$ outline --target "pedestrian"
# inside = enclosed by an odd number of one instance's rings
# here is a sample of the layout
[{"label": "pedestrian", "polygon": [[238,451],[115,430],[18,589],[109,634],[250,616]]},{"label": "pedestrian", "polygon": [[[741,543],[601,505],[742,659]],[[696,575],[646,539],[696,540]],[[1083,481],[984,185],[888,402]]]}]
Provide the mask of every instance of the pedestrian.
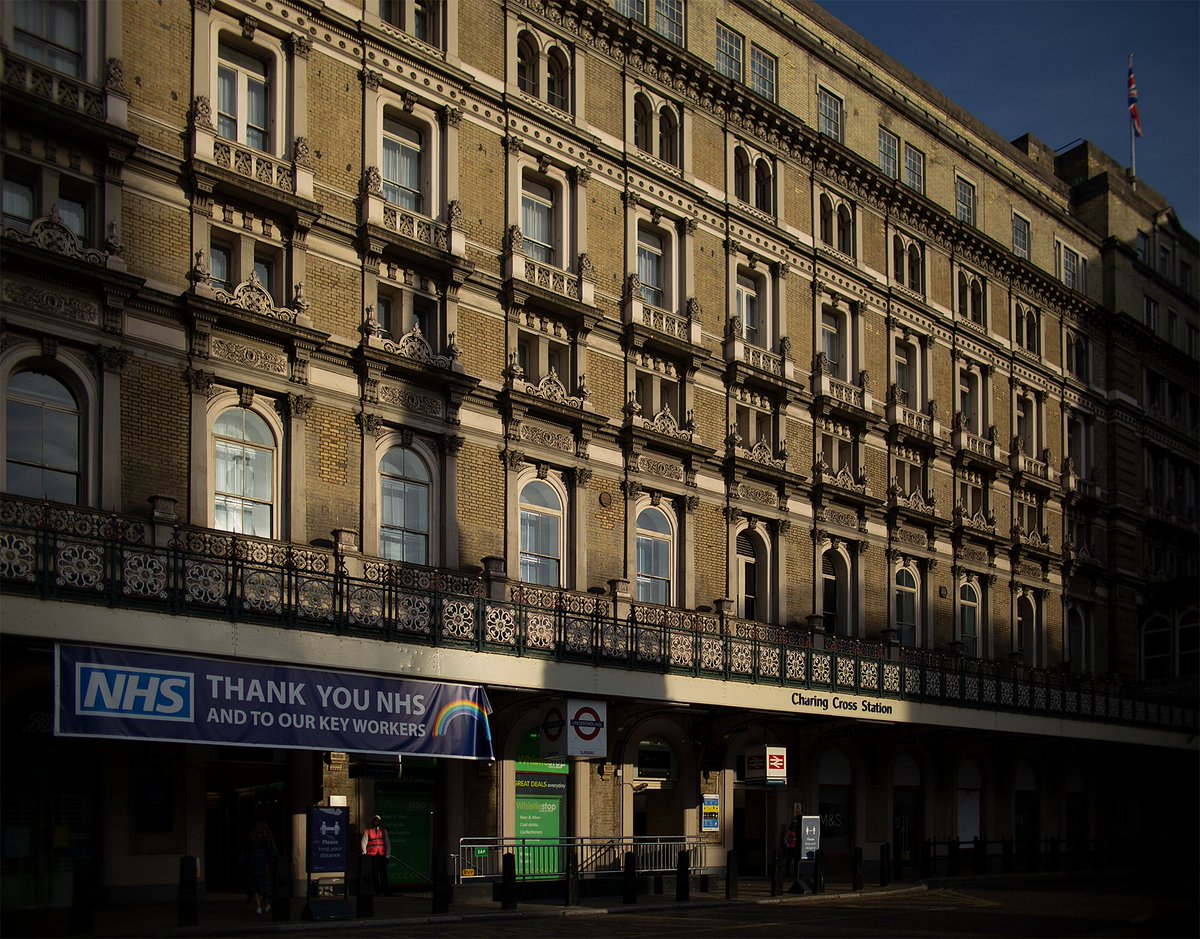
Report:
[{"label": "pedestrian", "polygon": [[391,854],[390,838],[387,829],[383,826],[381,817],[377,814],[373,816],[371,826],[364,830],[361,841],[361,850],[369,865],[372,885],[375,895],[391,896],[387,870],[388,860]]},{"label": "pedestrian", "polygon": [[785,870],[789,876],[793,873],[797,860],[797,835],[795,822],[792,822],[785,832],[784,839]]},{"label": "pedestrian", "polygon": [[271,911],[271,899],[277,850],[273,836],[265,819],[259,819],[250,832],[245,854],[249,878],[249,885],[256,907],[256,915]]}]

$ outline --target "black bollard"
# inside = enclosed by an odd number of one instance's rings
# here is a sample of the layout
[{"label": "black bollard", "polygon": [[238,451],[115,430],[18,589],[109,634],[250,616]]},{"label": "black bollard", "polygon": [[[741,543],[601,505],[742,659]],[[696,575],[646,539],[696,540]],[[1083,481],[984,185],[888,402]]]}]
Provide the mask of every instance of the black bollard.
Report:
[{"label": "black bollard", "polygon": [[92,887],[92,871],[90,858],[79,858],[73,867],[72,902],[70,921],[72,933],[91,933],[94,929],[94,895]]},{"label": "black bollard", "polygon": [[575,849],[571,849],[568,853],[566,868],[565,906],[579,905],[580,889],[578,856]]},{"label": "black bollard", "polygon": [[[375,896],[373,880],[368,867],[364,864],[362,868],[362,874],[359,878],[355,917],[362,919],[369,919],[375,916],[375,906],[374,902]],[[301,916],[307,918],[309,913],[305,912]]]},{"label": "black bollard", "polygon": [[625,853],[623,871],[623,903],[632,904],[637,902],[637,873],[636,854],[631,851]]},{"label": "black bollard", "polygon": [[856,846],[854,849],[852,871],[852,891],[860,891],[863,889],[864,877],[864,865],[863,850],[861,846]]},{"label": "black bollard", "polygon": [[448,866],[448,860],[445,855],[439,854],[434,857],[432,903],[432,915],[443,915],[449,912],[452,893],[452,886]]},{"label": "black bollard", "polygon": [[512,852],[508,852],[503,855],[502,863],[501,906],[503,910],[515,910],[517,905],[516,871],[515,856]]},{"label": "black bollard", "polygon": [[961,860],[960,853],[961,845],[956,839],[948,843],[948,875],[953,877],[959,876],[961,868]]},{"label": "black bollard", "polygon": [[196,856],[186,855],[181,857],[180,864],[178,908],[177,922],[178,926],[193,926],[198,925],[198,862]]},{"label": "black bollard", "polygon": [[726,878],[726,899],[737,899],[739,886],[738,879],[739,876],[737,862],[737,853],[732,850],[727,853]]},{"label": "black bollard", "polygon": [[780,861],[778,853],[773,854],[768,862],[768,875],[770,887],[770,896],[774,897],[780,895],[781,891],[781,880]]},{"label": "black bollard", "polygon": [[892,880],[903,880],[903,862],[904,864],[902,845],[898,842],[893,845],[892,860]]},{"label": "black bollard", "polygon": [[272,882],[271,913],[273,922],[286,922],[290,920],[291,908],[292,874],[291,857],[277,857]]},{"label": "black bollard", "polygon": [[889,885],[891,878],[891,847],[889,843],[882,843],[880,847],[879,885],[882,889]]},{"label": "black bollard", "polygon": [[823,894],[825,891],[824,874],[824,867],[820,850],[819,849],[814,853],[813,868],[813,894]]},{"label": "black bollard", "polygon": [[689,852],[685,850],[680,850],[677,857],[676,876],[676,902],[688,902],[690,894],[690,865]]}]

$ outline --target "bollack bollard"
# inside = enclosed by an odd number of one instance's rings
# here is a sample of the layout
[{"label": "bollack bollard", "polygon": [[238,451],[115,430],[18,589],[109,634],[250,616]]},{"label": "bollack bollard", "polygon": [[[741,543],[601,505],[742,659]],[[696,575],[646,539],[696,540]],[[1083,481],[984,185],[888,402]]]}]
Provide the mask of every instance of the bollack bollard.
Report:
[{"label": "bollack bollard", "polygon": [[737,853],[731,849],[727,854],[725,895],[727,899],[737,899],[739,887],[738,878]]},{"label": "bollack bollard", "polygon": [[503,855],[502,863],[501,906],[503,910],[514,910],[517,906],[516,870],[515,856],[511,851]]},{"label": "bollack bollard", "polygon": [[825,892],[824,871],[824,866],[821,852],[819,849],[814,853],[813,868],[813,894],[822,894]]},{"label": "bollack bollard", "polygon": [[185,855],[180,858],[179,890],[177,920],[178,926],[193,926],[198,925],[198,861],[195,856]]},{"label": "bollack bollard", "polygon": [[625,853],[623,869],[623,902],[627,904],[633,904],[637,902],[637,875],[636,854],[631,851]]},{"label": "bollack bollard", "polygon": [[579,905],[580,888],[578,855],[575,849],[571,849],[568,853],[566,868],[566,878],[564,902],[566,906]]},{"label": "bollack bollard", "polygon": [[448,913],[452,894],[452,886],[448,868],[448,860],[445,855],[439,854],[434,857],[432,908],[432,915],[442,915]]},{"label": "bollack bollard", "polygon": [[677,857],[676,876],[676,902],[688,902],[690,895],[690,865],[689,852],[685,850],[680,850]]},{"label": "bollack bollard", "polygon": [[781,879],[780,860],[777,852],[771,856],[768,865],[768,875],[770,887],[770,896],[774,897],[780,895],[781,891]]},{"label": "bollack bollard", "polygon": [[888,842],[880,845],[880,857],[879,874],[880,880],[879,885],[882,889],[886,887],[890,884],[891,878],[891,846]]},{"label": "bollack bollard", "polygon": [[863,850],[861,846],[856,846],[854,850],[852,869],[852,891],[860,891],[863,889],[864,877],[864,865]]}]

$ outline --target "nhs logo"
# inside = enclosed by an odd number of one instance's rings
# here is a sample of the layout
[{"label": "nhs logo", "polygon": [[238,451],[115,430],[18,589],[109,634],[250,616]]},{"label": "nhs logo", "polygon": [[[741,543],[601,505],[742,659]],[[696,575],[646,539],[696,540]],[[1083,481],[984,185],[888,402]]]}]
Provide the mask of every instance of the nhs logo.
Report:
[{"label": "nhs logo", "polygon": [[134,718],[188,722],[193,720],[195,677],[193,673],[146,669],[91,663],[76,663],[76,681],[75,714],[80,715]]}]

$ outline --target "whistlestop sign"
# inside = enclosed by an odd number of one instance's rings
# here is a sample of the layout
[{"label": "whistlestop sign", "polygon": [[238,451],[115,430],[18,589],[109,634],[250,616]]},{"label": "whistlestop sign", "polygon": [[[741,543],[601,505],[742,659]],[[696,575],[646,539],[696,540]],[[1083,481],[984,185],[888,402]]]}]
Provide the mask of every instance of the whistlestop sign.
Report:
[{"label": "whistlestop sign", "polygon": [[60,736],[111,737],[263,747],[415,755],[492,761],[493,753],[488,717],[490,706],[483,687],[388,678],[362,674],[102,647],[57,645],[55,734]]}]

